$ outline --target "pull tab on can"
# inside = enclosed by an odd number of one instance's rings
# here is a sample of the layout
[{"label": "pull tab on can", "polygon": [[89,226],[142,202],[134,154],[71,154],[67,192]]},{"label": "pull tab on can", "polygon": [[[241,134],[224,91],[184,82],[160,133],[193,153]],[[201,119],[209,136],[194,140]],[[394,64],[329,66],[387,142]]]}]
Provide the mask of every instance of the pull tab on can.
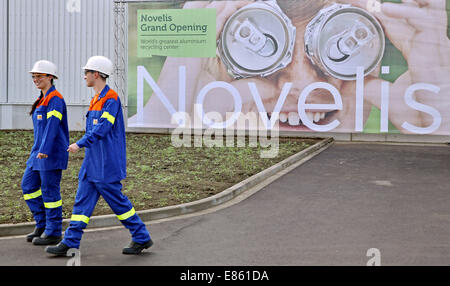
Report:
[{"label": "pull tab on can", "polygon": [[334,4],[320,11],[318,15],[308,24],[305,34],[305,51],[310,61],[325,73],[339,79],[346,80],[352,80],[356,79],[356,69],[360,66],[364,67],[365,75],[373,71],[380,63],[384,53],[385,43],[384,33],[382,28],[378,21],[365,10],[349,5]]},{"label": "pull tab on can", "polygon": [[246,19],[243,23],[236,22],[237,27],[235,32],[233,33],[235,40],[243,44],[245,48],[263,57],[269,57],[273,55],[277,52],[277,46],[273,39],[270,35],[262,33],[259,29],[248,20],[250,19]]},{"label": "pull tab on can", "polygon": [[358,21],[352,28],[350,31],[345,31],[341,34],[339,34],[329,39],[327,45],[327,55],[330,60],[337,62],[341,62],[345,61],[350,58],[358,55],[360,50],[366,48],[366,44],[370,49],[370,44],[372,40],[375,36],[366,25]]},{"label": "pull tab on can", "polygon": [[292,57],[295,41],[296,29],[292,24],[290,20],[282,11],[275,1],[259,1],[248,5],[240,9],[230,16],[223,29],[218,41],[218,50],[219,56],[227,68],[229,74],[236,79],[253,77],[258,76],[265,77],[285,67],[292,61]]}]

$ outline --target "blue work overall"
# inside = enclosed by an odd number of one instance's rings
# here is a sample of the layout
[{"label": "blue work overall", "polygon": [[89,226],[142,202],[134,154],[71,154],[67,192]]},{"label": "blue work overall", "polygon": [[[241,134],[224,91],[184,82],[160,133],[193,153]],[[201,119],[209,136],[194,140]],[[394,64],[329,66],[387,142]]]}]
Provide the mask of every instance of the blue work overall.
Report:
[{"label": "blue work overall", "polygon": [[151,239],[145,225],[136,213],[130,201],[122,192],[122,185],[120,181],[126,178],[126,143],[124,122],[120,99],[115,91],[107,85],[102,92],[94,97],[91,102],[86,121],[86,134],[76,144],[81,148],[85,148],[85,157],[79,175],[79,184],[70,224],[65,233],[62,243],[71,248],[79,248],[84,229],[86,228],[100,196],[104,198],[123,225],[130,231],[133,241],[142,245]]},{"label": "blue work overall", "polygon": [[[30,156],[27,162],[21,185],[25,201],[29,207],[35,219],[37,228],[45,228],[45,233],[49,236],[61,236],[62,228],[62,201],[60,191],[60,186],[62,171],[67,169],[68,161],[68,155],[67,150],[69,143],[69,136],[66,103],[60,93],[52,86],[48,92],[41,99],[32,115],[34,130],[34,144],[32,148]],[[48,155],[48,158],[42,159],[36,158],[39,153]]]}]

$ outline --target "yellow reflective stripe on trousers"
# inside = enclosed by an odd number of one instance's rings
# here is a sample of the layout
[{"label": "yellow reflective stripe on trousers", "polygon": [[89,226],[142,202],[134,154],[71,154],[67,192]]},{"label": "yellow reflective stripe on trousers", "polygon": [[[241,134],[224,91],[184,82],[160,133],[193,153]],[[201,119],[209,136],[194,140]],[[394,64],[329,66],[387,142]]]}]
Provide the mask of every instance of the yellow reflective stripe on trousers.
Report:
[{"label": "yellow reflective stripe on trousers", "polygon": [[52,202],[46,203],[44,201],[44,204],[45,208],[49,209],[61,207],[62,205],[62,200],[56,202]]},{"label": "yellow reflective stripe on trousers", "polygon": [[115,117],[114,117],[110,114],[108,112],[104,112],[102,116],[101,117],[101,118],[105,118],[112,124],[114,124],[115,120]]},{"label": "yellow reflective stripe on trousers", "polygon": [[89,223],[90,218],[86,216],[82,215],[77,215],[73,214],[71,218],[71,221],[76,221],[83,222],[87,224]]},{"label": "yellow reflective stripe on trousers", "polygon": [[130,211],[121,215],[117,215],[118,219],[121,220],[125,220],[131,217],[136,213],[134,208],[133,207]]},{"label": "yellow reflective stripe on trousers", "polygon": [[40,188],[39,190],[33,193],[29,194],[25,194],[24,197],[25,200],[29,200],[37,198],[41,196],[42,196],[42,192]]},{"label": "yellow reflective stripe on trousers", "polygon": [[62,120],[63,115],[59,112],[57,110],[53,110],[53,111],[47,113],[47,119],[48,119],[53,116],[61,120]]}]

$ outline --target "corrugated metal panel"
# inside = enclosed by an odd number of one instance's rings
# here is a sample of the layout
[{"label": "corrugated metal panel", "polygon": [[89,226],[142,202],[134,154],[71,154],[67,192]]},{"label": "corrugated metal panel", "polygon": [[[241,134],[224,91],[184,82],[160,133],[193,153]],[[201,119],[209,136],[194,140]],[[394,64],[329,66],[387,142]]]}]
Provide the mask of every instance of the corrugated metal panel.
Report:
[{"label": "corrugated metal panel", "polygon": [[3,103],[7,101],[7,0],[0,0],[0,102]]},{"label": "corrugated metal panel", "polygon": [[9,3],[9,36],[10,40],[9,49],[9,103],[30,103],[34,101],[38,93],[32,82],[28,73],[35,61],[42,59],[53,61],[58,66],[60,79],[56,83],[57,88],[65,97],[67,104],[88,104],[92,95],[92,91],[86,87],[83,78],[82,67],[90,56],[97,55],[104,55],[114,60],[114,15],[113,8],[114,4],[112,0],[80,0],[81,6],[80,12],[70,12],[67,8],[67,2],[72,0],[14,0]]}]

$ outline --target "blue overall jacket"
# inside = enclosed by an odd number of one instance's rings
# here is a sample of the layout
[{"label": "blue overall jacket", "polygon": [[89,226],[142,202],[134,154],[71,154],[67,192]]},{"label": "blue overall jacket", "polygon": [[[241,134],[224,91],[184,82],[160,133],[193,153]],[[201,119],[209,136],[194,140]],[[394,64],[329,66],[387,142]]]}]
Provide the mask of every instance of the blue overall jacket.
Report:
[{"label": "blue overall jacket", "polygon": [[[46,94],[40,101],[35,110],[32,116],[34,131],[34,142],[29,159],[27,161],[27,166],[37,171],[63,170],[67,169],[68,161],[68,154],[67,149],[69,145],[69,135],[67,113],[66,104],[61,94],[52,86]],[[38,153],[46,154],[49,157],[45,159],[36,159]]]},{"label": "blue overall jacket", "polygon": [[118,182],[126,178],[126,139],[123,115],[120,98],[116,92],[107,85],[102,92],[93,98],[86,116],[86,134],[76,144],[81,148],[85,147],[85,157],[79,175],[79,179],[83,180],[86,176],[88,181],[100,183],[111,183]]}]

